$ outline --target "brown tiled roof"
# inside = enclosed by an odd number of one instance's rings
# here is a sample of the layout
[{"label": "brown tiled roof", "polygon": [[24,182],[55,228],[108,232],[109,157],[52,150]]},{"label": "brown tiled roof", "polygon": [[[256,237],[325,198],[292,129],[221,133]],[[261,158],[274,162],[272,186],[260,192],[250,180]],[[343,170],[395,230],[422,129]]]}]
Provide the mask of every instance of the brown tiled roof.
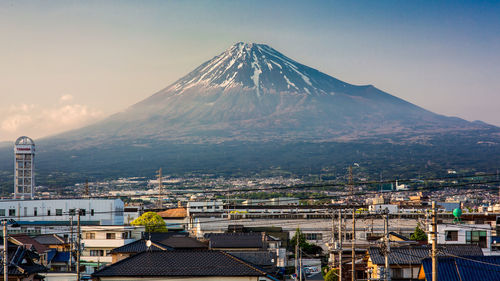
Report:
[{"label": "brown tiled roof", "polygon": [[12,242],[19,245],[24,245],[29,247],[33,246],[38,254],[42,254],[50,248],[44,245],[43,245],[33,238],[25,234],[12,234],[14,235],[10,235],[10,237],[13,241]]},{"label": "brown tiled roof", "polygon": [[183,218],[187,217],[187,212],[186,208],[184,208],[180,207],[182,208],[177,208],[171,209],[157,213],[163,218]]}]

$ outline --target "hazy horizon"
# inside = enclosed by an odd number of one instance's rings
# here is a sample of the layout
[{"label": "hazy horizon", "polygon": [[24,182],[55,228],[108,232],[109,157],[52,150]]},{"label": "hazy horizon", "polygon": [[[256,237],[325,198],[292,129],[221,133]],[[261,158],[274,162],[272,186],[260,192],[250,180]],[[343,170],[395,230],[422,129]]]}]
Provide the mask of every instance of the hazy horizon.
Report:
[{"label": "hazy horizon", "polygon": [[389,1],[326,2],[272,1],[254,1],[250,3],[237,1],[170,1],[166,2],[98,1],[73,2],[55,1],[0,2],[0,30],[6,43],[0,45],[0,73],[5,80],[0,83],[0,141],[14,141],[18,136],[26,135],[35,139],[84,126],[120,111],[152,95],[239,41],[265,43],[297,61],[351,84],[371,84],[384,91],[439,114],[458,117],[471,121],[477,119],[500,127],[500,117],[498,113],[500,82],[497,77],[500,72],[500,38],[499,3],[487,1],[467,2],[448,1],[436,3],[432,1],[407,2]]}]

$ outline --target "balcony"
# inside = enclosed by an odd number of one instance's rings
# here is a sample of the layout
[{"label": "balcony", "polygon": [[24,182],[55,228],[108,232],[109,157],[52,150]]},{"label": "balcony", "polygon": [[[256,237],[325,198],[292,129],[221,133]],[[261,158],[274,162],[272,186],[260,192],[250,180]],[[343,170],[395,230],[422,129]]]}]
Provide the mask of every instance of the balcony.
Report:
[{"label": "balcony", "polygon": [[96,262],[105,263],[111,263],[112,261],[112,257],[110,256],[81,256],[81,261],[84,262],[93,262],[98,263]]},{"label": "balcony", "polygon": [[114,248],[122,246],[133,242],[137,240],[135,239],[82,239],[82,243],[84,243],[85,248]]}]

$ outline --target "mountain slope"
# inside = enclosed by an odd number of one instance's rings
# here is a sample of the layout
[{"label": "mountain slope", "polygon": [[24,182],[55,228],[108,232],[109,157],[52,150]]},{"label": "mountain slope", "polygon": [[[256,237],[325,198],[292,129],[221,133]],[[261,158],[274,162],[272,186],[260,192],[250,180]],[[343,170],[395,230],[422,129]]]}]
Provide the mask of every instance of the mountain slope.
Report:
[{"label": "mountain slope", "polygon": [[[449,168],[466,171],[490,171],[500,164],[500,129],[491,125],[438,115],[370,86],[354,86],[294,61],[266,45],[237,43],[226,51],[201,65],[190,73],[166,88],[127,109],[91,126],[35,141],[37,145],[37,182],[44,185],[62,185],[91,178],[97,179],[133,176],[153,176],[158,167],[163,167],[165,172],[178,174],[209,173],[216,175],[276,175],[289,174],[304,175],[328,173],[334,176],[345,176],[345,167],[360,162],[366,178],[379,179],[381,173],[390,177],[408,178],[427,175],[431,177],[441,175]],[[0,188],[11,191],[13,179],[13,161],[12,144],[0,148]]]},{"label": "mountain slope", "polygon": [[163,90],[121,112],[97,124],[59,136],[65,138],[90,136],[96,140],[105,141],[110,139],[151,138],[162,140],[181,140],[187,142],[241,140],[261,141],[266,140],[348,140],[394,134],[413,136],[417,134],[459,130],[482,129],[491,127],[484,124],[476,124],[456,118],[450,118],[435,114],[370,86],[357,86],[346,83],[295,61],[266,45],[237,43],[221,54],[204,63],[187,75]]}]

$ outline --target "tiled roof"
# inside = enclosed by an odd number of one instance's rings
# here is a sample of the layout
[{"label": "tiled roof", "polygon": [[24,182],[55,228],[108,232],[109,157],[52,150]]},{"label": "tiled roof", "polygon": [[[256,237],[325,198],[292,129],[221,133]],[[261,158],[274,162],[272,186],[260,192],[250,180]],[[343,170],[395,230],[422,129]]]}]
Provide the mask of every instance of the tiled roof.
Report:
[{"label": "tiled roof", "polygon": [[[147,239],[141,239],[117,248],[113,249],[110,253],[138,253],[143,252],[148,250],[148,248],[146,244]],[[172,250],[173,249],[169,247],[156,242],[152,242],[152,244],[149,250],[154,251]]]},{"label": "tiled roof", "polygon": [[229,253],[234,256],[252,264],[262,267],[267,267],[276,265],[275,264],[273,260],[277,259],[276,258],[276,254],[274,252],[266,251],[230,251]]},{"label": "tiled roof", "polygon": [[[425,258],[430,257],[431,245],[424,245],[422,246],[413,246],[391,247],[391,250],[389,254],[389,264],[421,264],[421,261]],[[441,252],[462,256],[482,256],[483,253],[480,247],[476,245],[439,245],[438,248]],[[371,259],[374,264],[385,264],[385,257],[380,247],[369,247],[368,252]]]},{"label": "tiled roof", "polygon": [[[32,251],[27,249],[23,246],[18,246],[14,249],[15,246],[11,245],[9,241],[8,253],[9,261],[8,274],[14,276],[24,276],[29,275],[33,273],[37,273],[46,272],[47,268],[39,264],[34,263],[32,259]],[[3,273],[3,266],[0,267],[0,275],[4,274]]]},{"label": "tiled roof", "polygon": [[64,241],[64,239],[55,234],[48,234],[46,235],[41,235],[34,238],[35,240],[41,244],[46,245],[61,245],[65,244]]},{"label": "tiled roof", "polygon": [[143,252],[120,261],[96,272],[91,276],[96,277],[127,277],[125,276],[144,277],[191,276],[266,276],[265,272],[229,254],[219,251],[182,251],[151,251]]},{"label": "tiled roof", "polygon": [[[209,247],[205,244],[201,243],[201,242],[194,238],[188,237],[187,233],[166,232],[168,233],[151,233],[151,240],[153,241],[174,249],[205,249]],[[148,233],[143,237],[149,238]]]},{"label": "tiled roof", "polygon": [[12,239],[15,244],[20,245],[24,245],[30,247],[34,247],[37,252],[37,253],[42,254],[50,248],[44,245],[43,245],[33,238],[25,234],[14,234],[9,236]]},{"label": "tiled roof", "polygon": [[157,213],[163,218],[183,218],[187,217],[187,212],[186,208],[181,207],[179,208],[170,209],[168,210]]},{"label": "tiled roof", "polygon": [[389,235],[391,235],[403,240],[403,241],[407,241],[411,240],[409,238],[402,235],[398,233],[394,232],[389,232]]},{"label": "tiled roof", "polygon": [[262,233],[210,233],[205,236],[210,242],[210,248],[263,248]]},{"label": "tiled roof", "polygon": [[[438,257],[438,281],[496,281],[500,280],[500,256],[488,256],[476,257],[478,256],[468,257],[461,257],[463,258],[449,257]],[[425,273],[426,280],[432,280],[432,261],[429,257],[422,261],[423,268]]]},{"label": "tiled roof", "polygon": [[195,238],[178,236],[173,236],[165,240],[163,240],[163,244],[174,249],[207,249],[208,247],[207,245],[202,243],[196,239]]}]

